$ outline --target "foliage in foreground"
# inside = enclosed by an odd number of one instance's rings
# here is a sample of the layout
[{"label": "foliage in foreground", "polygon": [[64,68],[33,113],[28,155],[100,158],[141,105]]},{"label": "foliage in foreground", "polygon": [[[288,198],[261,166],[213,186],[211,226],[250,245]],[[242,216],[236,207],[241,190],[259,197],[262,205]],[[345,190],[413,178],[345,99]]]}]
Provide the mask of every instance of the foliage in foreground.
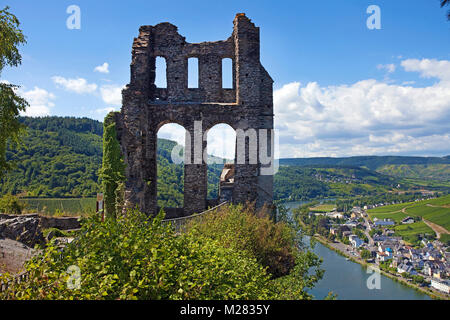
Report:
[{"label": "foliage in foreground", "polygon": [[[320,279],[322,272],[319,268],[320,262],[317,256],[305,250],[295,254],[295,264],[288,276],[274,279],[256,252],[265,252],[270,255],[271,247],[277,247],[276,243],[252,243],[257,236],[240,237],[241,233],[227,243],[221,242],[227,233],[231,234],[240,223],[244,230],[256,230],[246,224],[253,223],[267,226],[272,230],[279,228],[288,233],[287,227],[273,227],[264,217],[260,223],[245,216],[251,213],[243,211],[243,220],[236,215],[239,209],[231,207],[229,211],[215,212],[228,216],[223,221],[230,223],[223,225],[222,236],[212,237],[213,231],[218,229],[213,220],[206,220],[197,224],[197,228],[177,235],[171,227],[162,221],[163,213],[150,220],[143,214],[136,211],[102,223],[95,216],[85,220],[77,238],[62,251],[58,249],[54,242],[50,242],[42,253],[31,260],[27,265],[30,276],[26,282],[16,284],[6,292],[0,294],[0,299],[278,299],[294,299],[311,298],[304,289],[312,286]],[[76,283],[76,276],[71,278],[68,272],[70,266],[80,267],[80,289],[69,290],[67,283]],[[284,236],[273,235],[269,242],[285,238],[285,242],[277,244],[279,247],[292,245]],[[295,252],[291,247],[285,252]],[[311,267],[314,271],[309,274]]]},{"label": "foliage in foreground", "polygon": [[[0,179],[7,170],[11,169],[11,165],[6,162],[6,150],[8,141],[16,145],[20,142],[20,136],[23,132],[23,127],[18,120],[20,111],[24,112],[28,104],[25,100],[16,94],[18,86],[3,82],[0,82]],[[21,29],[19,29],[20,23],[16,16],[12,14],[8,6],[0,11],[0,74],[5,66],[16,67],[21,64],[21,56],[18,49],[19,45],[27,43]]]}]

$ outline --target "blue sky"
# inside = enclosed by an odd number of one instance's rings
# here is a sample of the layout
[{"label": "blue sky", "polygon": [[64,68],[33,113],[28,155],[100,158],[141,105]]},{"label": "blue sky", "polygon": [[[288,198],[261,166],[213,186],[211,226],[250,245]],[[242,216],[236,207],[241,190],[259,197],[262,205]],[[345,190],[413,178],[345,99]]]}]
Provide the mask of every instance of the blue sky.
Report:
[{"label": "blue sky", "polygon": [[[20,21],[28,42],[22,49],[23,63],[19,68],[5,69],[1,75],[1,80],[22,85],[21,91],[32,103],[31,115],[85,116],[101,120],[109,109],[120,109],[120,88],[128,82],[132,40],[137,36],[140,25],[151,25],[167,21],[176,24],[188,42],[214,41],[228,38],[231,34],[234,15],[244,11],[261,30],[261,61],[274,80],[276,120],[277,128],[280,132],[281,156],[345,156],[363,154],[443,155],[450,154],[449,120],[450,104],[445,102],[450,91],[447,69],[450,64],[450,23],[446,19],[446,10],[439,8],[439,0],[388,0],[257,1],[107,1],[15,0],[6,2]],[[66,27],[67,7],[74,4],[81,8],[81,30],[70,30]],[[365,12],[369,5],[378,5],[381,10],[381,30],[369,30],[365,23],[370,15]],[[433,113],[435,118],[418,114],[422,111],[427,114]]]}]

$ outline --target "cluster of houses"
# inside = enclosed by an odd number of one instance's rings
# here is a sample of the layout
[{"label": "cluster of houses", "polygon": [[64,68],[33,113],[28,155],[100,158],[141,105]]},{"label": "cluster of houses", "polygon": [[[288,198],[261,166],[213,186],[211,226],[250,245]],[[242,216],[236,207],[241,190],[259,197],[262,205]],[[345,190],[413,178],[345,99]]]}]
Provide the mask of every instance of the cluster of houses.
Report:
[{"label": "cluster of houses", "polygon": [[333,183],[343,183],[347,184],[358,183],[365,183],[365,181],[357,178],[356,177],[353,173],[351,176],[343,177],[345,176],[339,176],[332,174],[322,174],[318,173],[314,175],[314,178],[319,181]]},{"label": "cluster of houses", "polygon": [[417,275],[422,276],[426,279],[432,280],[431,286],[443,292],[450,293],[450,282],[447,280],[450,276],[450,252],[445,251],[448,249],[440,242],[436,241],[430,242],[426,240],[422,240],[422,247],[418,249],[407,245],[404,245],[402,241],[397,238],[386,239],[380,242],[376,242],[378,245],[376,253],[376,263],[390,261],[390,267],[396,268],[398,274],[402,274],[407,273],[411,275]]},{"label": "cluster of houses", "polygon": [[[367,249],[371,254],[373,262],[378,264],[390,261],[390,268],[396,268],[397,273],[400,275],[405,273],[422,276],[429,282],[432,287],[438,290],[450,294],[450,252],[447,252],[448,248],[439,241],[429,241],[423,238],[420,248],[410,246],[405,244],[401,237],[394,236],[394,231],[387,227],[395,225],[394,221],[387,219],[370,221],[366,219],[367,215],[363,209],[359,207],[354,207],[351,212],[351,216],[345,215],[346,220],[344,224],[334,225],[329,229],[331,234],[347,238],[354,249]],[[354,229],[360,225],[360,230],[365,230],[368,237],[368,244],[354,233]],[[414,218],[407,217],[400,222],[403,224],[409,224],[414,222]],[[376,234],[372,237],[367,233],[372,229],[379,229],[382,234]],[[326,215],[330,217],[337,214],[333,212]]]}]

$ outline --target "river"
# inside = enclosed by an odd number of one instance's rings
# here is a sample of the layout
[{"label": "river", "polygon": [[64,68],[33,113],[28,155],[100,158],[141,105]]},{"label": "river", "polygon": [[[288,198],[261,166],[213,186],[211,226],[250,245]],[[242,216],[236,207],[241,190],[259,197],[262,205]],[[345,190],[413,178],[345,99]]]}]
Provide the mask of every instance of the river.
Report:
[{"label": "river", "polygon": [[[380,275],[380,289],[369,289],[367,285],[367,281],[373,274],[367,272],[365,268],[359,264],[349,261],[344,257],[329,249],[321,244],[317,242],[313,250],[317,255],[323,259],[322,267],[325,271],[324,277],[316,285],[313,289],[309,291],[316,299],[322,299],[327,296],[330,291],[337,295],[337,298],[341,300],[431,300],[429,296],[393,280],[383,275]],[[306,202],[289,202],[284,204],[287,208],[292,209]]]}]

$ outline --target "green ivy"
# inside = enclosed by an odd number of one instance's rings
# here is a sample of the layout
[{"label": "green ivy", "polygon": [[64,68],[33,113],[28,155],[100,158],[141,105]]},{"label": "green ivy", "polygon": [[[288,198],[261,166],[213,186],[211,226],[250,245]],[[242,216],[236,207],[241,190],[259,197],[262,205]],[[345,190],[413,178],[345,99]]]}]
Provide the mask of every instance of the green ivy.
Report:
[{"label": "green ivy", "polygon": [[121,152],[120,145],[117,139],[116,126],[114,119],[114,112],[110,112],[105,118],[104,122],[103,145],[103,156],[102,167],[100,176],[102,183],[102,189],[104,193],[104,206],[106,215],[113,217],[116,215],[116,191],[120,183],[124,181],[125,177],[125,166]]}]

